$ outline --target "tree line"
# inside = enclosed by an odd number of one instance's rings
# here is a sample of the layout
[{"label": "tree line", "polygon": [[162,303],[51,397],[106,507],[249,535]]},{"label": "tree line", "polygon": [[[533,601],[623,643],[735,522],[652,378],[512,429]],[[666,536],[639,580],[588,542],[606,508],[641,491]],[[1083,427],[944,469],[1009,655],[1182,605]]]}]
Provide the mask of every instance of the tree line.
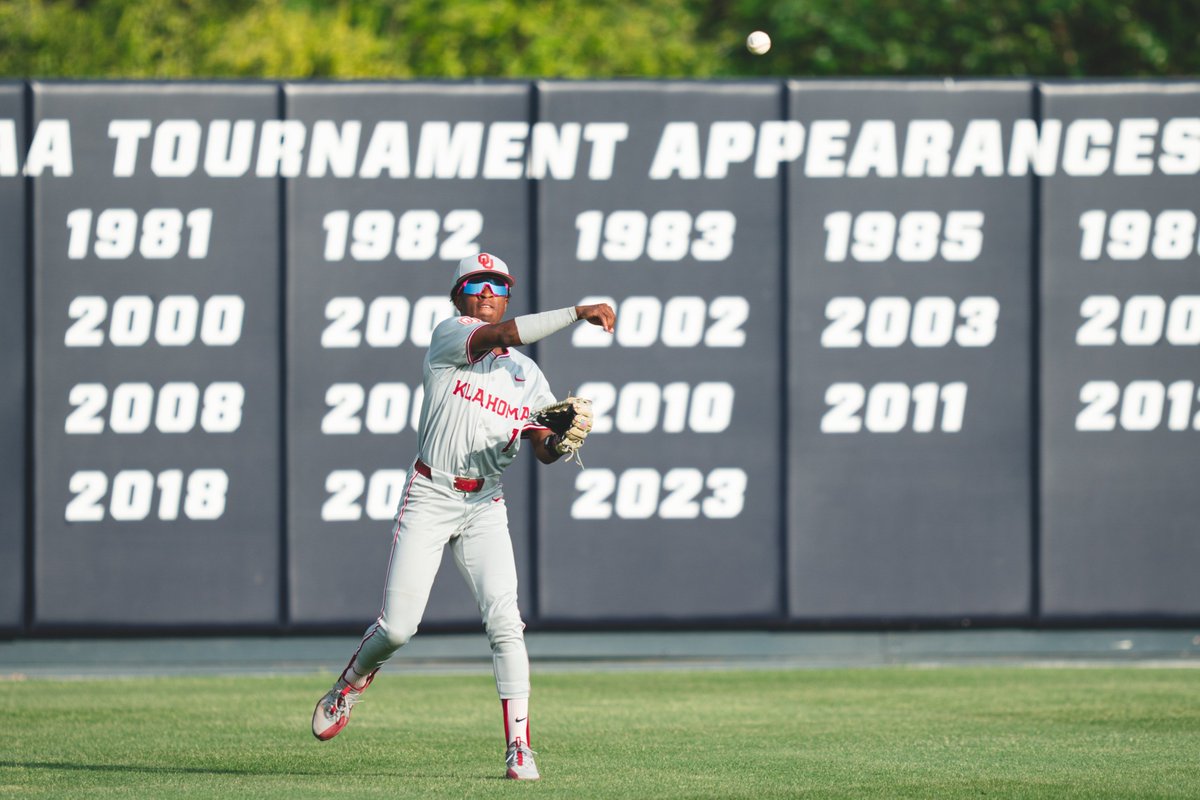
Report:
[{"label": "tree line", "polygon": [[[337,0],[255,0],[6,0],[0,3],[0,74],[9,78],[326,78],[331,79],[676,77],[681,78],[931,76],[992,77],[1186,77],[1200,73],[1200,0],[709,0]],[[744,48],[744,37],[756,28],[769,32],[774,45],[768,54],[755,57]]]}]

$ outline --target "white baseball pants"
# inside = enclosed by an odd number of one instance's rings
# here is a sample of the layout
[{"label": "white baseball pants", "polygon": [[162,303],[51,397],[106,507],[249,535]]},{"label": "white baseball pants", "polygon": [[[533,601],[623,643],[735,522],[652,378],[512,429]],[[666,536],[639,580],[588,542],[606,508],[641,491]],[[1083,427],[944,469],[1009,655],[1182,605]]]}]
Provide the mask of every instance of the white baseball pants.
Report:
[{"label": "white baseball pants", "polygon": [[492,479],[479,492],[469,493],[454,490],[435,477],[430,479],[410,468],[400,505],[387,577],[383,607],[378,620],[369,627],[350,665],[360,676],[373,673],[416,634],[447,543],[451,545],[454,560],[475,597],[492,650],[496,686],[501,699],[528,698],[530,693],[529,665],[517,599],[517,576],[502,486]]}]

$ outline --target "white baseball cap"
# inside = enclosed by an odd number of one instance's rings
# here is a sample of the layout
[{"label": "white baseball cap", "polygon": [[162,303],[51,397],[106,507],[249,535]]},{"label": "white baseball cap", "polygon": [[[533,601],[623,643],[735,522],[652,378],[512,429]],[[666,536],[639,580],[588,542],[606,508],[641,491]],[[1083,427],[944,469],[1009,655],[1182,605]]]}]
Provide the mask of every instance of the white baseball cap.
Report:
[{"label": "white baseball cap", "polygon": [[515,281],[510,274],[508,266],[501,258],[485,252],[463,258],[459,263],[455,273],[453,286],[457,287],[463,280],[478,275],[490,274],[500,277],[510,286],[514,285]]}]

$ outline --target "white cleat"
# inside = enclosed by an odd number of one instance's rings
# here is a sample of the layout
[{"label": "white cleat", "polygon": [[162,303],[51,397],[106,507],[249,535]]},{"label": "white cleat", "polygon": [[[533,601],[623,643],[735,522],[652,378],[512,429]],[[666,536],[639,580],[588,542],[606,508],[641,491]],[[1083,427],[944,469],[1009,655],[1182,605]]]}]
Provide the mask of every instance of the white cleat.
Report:
[{"label": "white cleat", "polygon": [[337,735],[348,723],[352,707],[360,701],[362,693],[340,679],[321,699],[315,708],[312,720],[312,730],[315,737],[322,741],[327,741]]},{"label": "white cleat", "polygon": [[517,780],[538,780],[540,775],[533,757],[537,755],[518,737],[508,748],[506,756],[507,778]]}]

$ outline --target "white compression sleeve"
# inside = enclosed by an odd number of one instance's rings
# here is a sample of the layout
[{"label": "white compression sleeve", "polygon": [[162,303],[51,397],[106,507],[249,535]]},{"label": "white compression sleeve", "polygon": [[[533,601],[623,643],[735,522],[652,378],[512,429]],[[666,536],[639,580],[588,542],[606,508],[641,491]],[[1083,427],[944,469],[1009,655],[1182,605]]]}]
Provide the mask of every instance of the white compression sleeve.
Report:
[{"label": "white compression sleeve", "polygon": [[573,324],[578,319],[574,306],[541,313],[519,316],[514,318],[520,339],[523,344],[530,344],[546,337]]}]

